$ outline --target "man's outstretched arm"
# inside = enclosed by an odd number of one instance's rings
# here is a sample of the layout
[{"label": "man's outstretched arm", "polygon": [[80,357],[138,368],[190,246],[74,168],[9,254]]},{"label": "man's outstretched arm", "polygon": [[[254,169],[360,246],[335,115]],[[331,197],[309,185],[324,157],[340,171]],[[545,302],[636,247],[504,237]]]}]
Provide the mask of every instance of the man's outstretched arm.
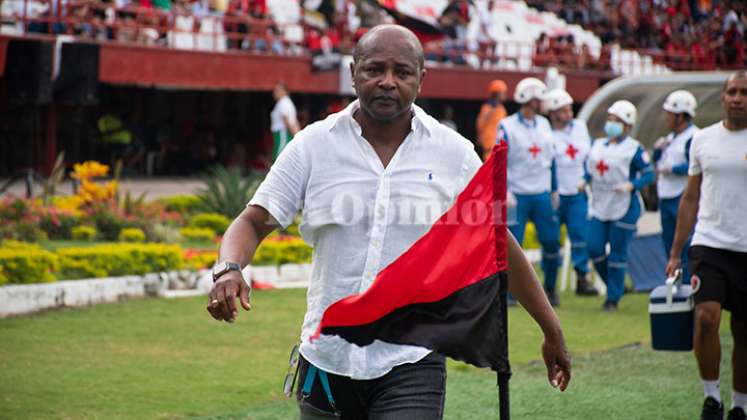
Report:
[{"label": "man's outstretched arm", "polygon": [[702,174],[689,176],[687,185],[680,201],[677,217],[677,222],[675,231],[675,235],[671,249],[668,263],[666,267],[666,272],[668,276],[672,276],[681,265],[681,252],[694,227],[696,220],[699,207],[700,192],[700,188],[702,180]]},{"label": "man's outstretched arm", "polygon": [[571,365],[565,343],[561,324],[542,289],[533,268],[527,259],[523,251],[511,233],[508,231],[508,287],[510,292],[522,305],[542,329],[544,336],[542,351],[548,374],[548,379],[552,385],[564,391],[570,382],[571,376]]},{"label": "man's outstretched arm", "polygon": [[[242,212],[231,224],[224,234],[221,244],[218,261],[228,261],[238,263],[242,268],[249,263],[261,241],[279,225],[265,208],[254,205],[249,205]],[[208,310],[215,320],[233,322],[238,313],[235,300],[238,297],[243,308],[248,311],[250,307],[248,296],[250,289],[239,271],[229,271],[221,276],[215,283],[208,296]]]}]

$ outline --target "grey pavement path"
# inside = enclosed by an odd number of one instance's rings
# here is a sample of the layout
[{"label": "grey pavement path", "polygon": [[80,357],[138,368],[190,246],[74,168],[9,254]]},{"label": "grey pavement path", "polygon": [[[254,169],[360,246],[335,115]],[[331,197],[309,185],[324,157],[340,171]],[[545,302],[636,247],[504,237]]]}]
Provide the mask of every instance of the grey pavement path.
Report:
[{"label": "grey pavement path", "polygon": [[[150,199],[168,196],[186,194],[194,194],[202,187],[203,183],[198,178],[162,178],[141,178],[125,179],[121,180],[121,190],[125,191],[129,190],[132,194],[137,196],[143,192],[147,192],[146,198]],[[19,181],[13,184],[6,193],[12,194],[21,197],[25,197],[26,191],[25,182]],[[72,184],[68,180],[58,187],[57,194],[72,194]],[[34,194],[40,194],[42,186],[34,185]],[[0,186],[4,185],[8,179],[0,179]]]}]

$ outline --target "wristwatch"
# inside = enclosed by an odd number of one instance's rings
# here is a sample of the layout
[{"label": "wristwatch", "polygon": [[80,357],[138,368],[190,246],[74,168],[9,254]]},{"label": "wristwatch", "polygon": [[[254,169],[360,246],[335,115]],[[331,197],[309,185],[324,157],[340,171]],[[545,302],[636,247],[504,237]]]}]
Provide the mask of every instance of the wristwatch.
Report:
[{"label": "wristwatch", "polygon": [[221,276],[229,271],[233,270],[241,272],[241,266],[237,263],[225,261],[221,261],[214,266],[212,271],[213,281],[216,282]]}]

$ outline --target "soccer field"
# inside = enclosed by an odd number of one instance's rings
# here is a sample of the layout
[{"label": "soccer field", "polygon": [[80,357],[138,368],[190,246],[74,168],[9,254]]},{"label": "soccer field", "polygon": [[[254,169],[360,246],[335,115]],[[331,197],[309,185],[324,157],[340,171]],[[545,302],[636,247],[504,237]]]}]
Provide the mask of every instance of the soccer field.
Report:
[{"label": "soccer field", "polygon": [[[81,309],[55,311],[33,316],[0,320],[0,418],[165,418],[278,419],[295,418],[295,405],[282,396],[281,389],[289,348],[296,339],[305,307],[304,290],[255,292],[253,312],[241,314],[235,325],[217,324],[204,310],[204,298],[173,300],[141,300]],[[521,308],[510,309],[510,351],[514,372],[511,384],[512,419],[571,419],[604,417],[610,419],[696,419],[702,402],[701,389],[692,353],[653,353],[648,343],[647,294],[626,295],[617,314],[601,312],[602,297],[581,299],[565,293],[559,313],[573,357],[573,380],[564,395],[549,387],[539,355],[540,331]],[[458,363],[449,363],[446,419],[497,419],[497,397],[494,374]],[[722,372],[726,373],[732,345],[726,328],[721,330],[726,348]],[[730,377],[722,377],[723,397],[729,398]]]}]

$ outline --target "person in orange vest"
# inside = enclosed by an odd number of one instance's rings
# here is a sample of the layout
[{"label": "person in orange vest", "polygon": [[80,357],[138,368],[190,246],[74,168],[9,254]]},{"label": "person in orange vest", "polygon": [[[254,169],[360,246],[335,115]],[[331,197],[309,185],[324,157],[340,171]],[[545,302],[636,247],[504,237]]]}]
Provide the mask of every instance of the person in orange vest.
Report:
[{"label": "person in orange vest", "polygon": [[507,87],[506,83],[499,79],[495,79],[489,84],[488,89],[490,97],[482,106],[476,122],[476,126],[480,144],[482,148],[482,152],[483,160],[487,159],[496,141],[498,128],[500,120],[506,117],[507,113],[503,103],[505,102],[507,93]]}]

